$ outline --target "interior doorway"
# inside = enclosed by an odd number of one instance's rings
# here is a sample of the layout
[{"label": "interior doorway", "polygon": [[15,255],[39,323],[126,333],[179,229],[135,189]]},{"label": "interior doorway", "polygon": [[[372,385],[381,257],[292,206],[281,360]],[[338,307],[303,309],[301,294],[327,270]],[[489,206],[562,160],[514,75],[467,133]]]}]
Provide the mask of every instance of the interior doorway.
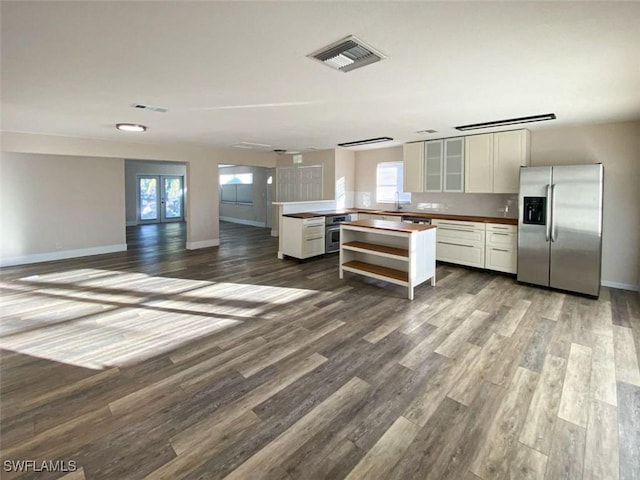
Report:
[{"label": "interior doorway", "polygon": [[184,221],[184,177],[177,175],[137,175],[137,219],[138,223],[157,223],[180,222]]}]

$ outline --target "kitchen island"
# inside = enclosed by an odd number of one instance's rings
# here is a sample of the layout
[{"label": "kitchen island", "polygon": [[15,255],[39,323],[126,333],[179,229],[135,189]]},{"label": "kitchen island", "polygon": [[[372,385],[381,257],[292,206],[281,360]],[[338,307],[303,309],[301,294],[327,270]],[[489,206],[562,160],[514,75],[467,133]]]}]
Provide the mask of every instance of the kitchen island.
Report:
[{"label": "kitchen island", "polygon": [[344,272],[350,272],[407,287],[409,300],[413,300],[415,287],[431,278],[431,285],[435,287],[435,265],[436,227],[432,225],[403,223],[392,221],[367,219],[341,223],[339,277],[344,279]]}]

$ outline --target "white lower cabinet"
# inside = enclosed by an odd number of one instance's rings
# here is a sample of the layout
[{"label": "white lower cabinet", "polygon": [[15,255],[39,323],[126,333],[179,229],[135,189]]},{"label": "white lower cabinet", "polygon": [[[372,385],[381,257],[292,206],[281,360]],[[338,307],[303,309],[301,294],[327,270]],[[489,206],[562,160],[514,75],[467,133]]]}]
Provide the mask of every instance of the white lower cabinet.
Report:
[{"label": "white lower cabinet", "polygon": [[486,255],[485,268],[508,273],[517,273],[517,226],[513,225],[491,224],[486,224]]},{"label": "white lower cabinet", "polygon": [[282,216],[283,234],[282,254],[302,259],[324,254],[325,250],[325,217],[300,218]]},{"label": "white lower cabinet", "polygon": [[437,220],[433,219],[432,224],[437,226],[436,237],[436,260],[481,268],[485,268],[485,224],[480,222],[470,222],[446,220]]},{"label": "white lower cabinet", "polygon": [[517,226],[501,224],[444,220],[435,220],[431,223],[437,226],[436,241],[436,259],[442,261],[514,274],[517,273]]}]

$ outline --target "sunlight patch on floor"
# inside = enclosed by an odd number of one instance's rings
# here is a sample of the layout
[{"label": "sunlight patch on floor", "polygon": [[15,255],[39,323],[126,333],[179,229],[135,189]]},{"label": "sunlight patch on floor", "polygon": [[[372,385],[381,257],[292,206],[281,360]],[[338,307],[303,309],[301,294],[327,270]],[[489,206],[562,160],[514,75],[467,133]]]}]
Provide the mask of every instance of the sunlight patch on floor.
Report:
[{"label": "sunlight patch on floor", "polygon": [[222,282],[212,282],[150,276],[145,274],[93,269],[79,269],[47,275],[34,275],[10,282],[1,282],[3,302],[0,318],[0,348],[23,354],[93,369],[100,369],[133,364],[176,349],[205,336],[214,335],[249,321],[258,321],[271,317],[273,311],[291,302],[298,301],[318,293],[313,290]]}]

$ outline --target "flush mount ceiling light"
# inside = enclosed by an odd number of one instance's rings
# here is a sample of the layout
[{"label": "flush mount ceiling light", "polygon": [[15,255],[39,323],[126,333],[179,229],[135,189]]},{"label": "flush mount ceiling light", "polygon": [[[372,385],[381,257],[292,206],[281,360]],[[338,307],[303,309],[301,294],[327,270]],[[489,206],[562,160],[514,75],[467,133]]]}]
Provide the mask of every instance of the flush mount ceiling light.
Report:
[{"label": "flush mount ceiling light", "polygon": [[454,128],[460,131],[464,131],[494,127],[534,122],[557,119],[555,113],[549,113],[547,114],[538,115],[502,120],[482,123],[459,126]]},{"label": "flush mount ceiling light", "polygon": [[348,142],[343,143],[339,143],[338,146],[342,147],[346,147],[359,146],[363,145],[379,143],[394,140],[390,137],[377,137],[377,138]]},{"label": "flush mount ceiling light", "polygon": [[147,130],[147,127],[143,125],[138,124],[126,123],[116,123],[116,128],[123,131],[134,132],[143,132]]},{"label": "flush mount ceiling light", "polygon": [[307,57],[317,60],[330,67],[346,73],[350,71],[379,61],[386,58],[382,53],[353,36],[352,35],[333,43],[309,55]]}]

